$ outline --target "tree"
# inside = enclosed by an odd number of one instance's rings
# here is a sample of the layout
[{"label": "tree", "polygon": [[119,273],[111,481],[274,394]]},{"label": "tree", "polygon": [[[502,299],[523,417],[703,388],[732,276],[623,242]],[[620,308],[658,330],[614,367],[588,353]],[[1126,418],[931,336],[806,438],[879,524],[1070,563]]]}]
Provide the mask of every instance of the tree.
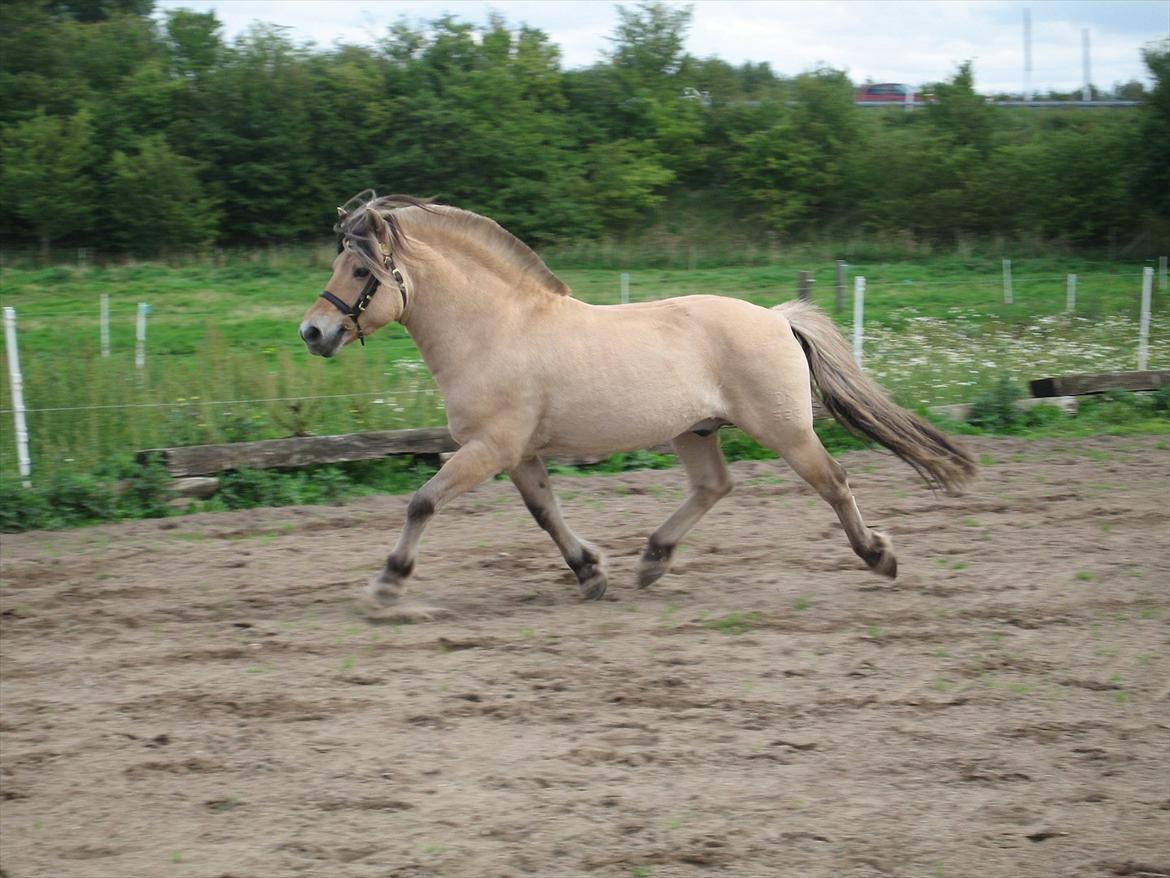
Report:
[{"label": "tree", "polygon": [[730,152],[727,169],[731,191],[773,232],[787,232],[807,218],[810,210],[810,184],[816,159],[814,145],[803,137],[791,111],[775,107],[768,109],[771,124],[731,133],[733,148]]},{"label": "tree", "polygon": [[95,208],[96,191],[90,167],[94,157],[91,119],[88,111],[81,111],[71,117],[48,116],[42,110],[31,119],[7,128],[0,146],[0,156],[3,160],[2,179],[6,207],[15,217],[27,223],[39,241],[42,257],[47,258],[51,241],[88,233]]},{"label": "tree", "polygon": [[1155,84],[1142,103],[1137,150],[1140,167],[1136,176],[1136,200],[1148,205],[1165,220],[1170,220],[1170,39],[1149,45],[1143,51],[1143,58]]},{"label": "tree", "polygon": [[[220,228],[220,238],[234,242],[292,240],[320,232],[324,205],[336,197],[319,168],[314,142],[320,138],[311,125],[311,109],[315,100],[308,62],[309,50],[293,45],[282,30],[273,26],[255,25],[223,53],[221,63],[207,77],[204,108],[198,129],[191,131],[192,142],[181,144],[186,152],[201,163],[203,178],[215,202],[224,206]],[[323,133],[344,140],[349,133],[343,130]]]},{"label": "tree", "polygon": [[194,162],[173,152],[160,133],[141,140],[134,155],[116,151],[111,158],[111,175],[107,190],[111,224],[110,237],[122,250],[156,256],[171,250],[189,250],[202,248],[215,238],[217,219],[211,200],[204,194]]},{"label": "tree", "polygon": [[799,75],[792,84],[795,101],[794,123],[803,147],[809,148],[811,161],[805,177],[797,182],[800,190],[806,194],[808,208],[822,224],[843,218],[853,208],[858,172],[856,162],[861,143],[861,111],[854,102],[852,84],[843,71],[823,68]]},{"label": "tree", "polygon": [[200,13],[185,9],[168,10],[165,25],[166,40],[170,52],[172,68],[181,78],[201,79],[219,63],[223,51],[222,26],[214,12]]},{"label": "tree", "polygon": [[674,177],[673,173],[661,165],[646,146],[634,141],[616,141],[596,145],[591,148],[587,157],[591,190],[591,200],[600,219],[609,227],[628,225],[645,216],[647,211],[664,201],[663,189]]},{"label": "tree", "polygon": [[147,17],[153,12],[154,0],[48,0],[47,7],[56,15],[63,18],[70,18],[83,23],[100,22],[119,15]]},{"label": "tree", "polygon": [[512,32],[501,18],[493,16],[486,28],[477,30],[448,16],[432,23],[430,33],[417,34],[399,26],[388,49],[390,64],[384,87],[392,96],[391,115],[371,179],[392,181],[395,189],[431,195],[490,215],[519,236],[538,241],[590,233],[598,226],[587,192],[585,161],[563,91],[559,52],[541,31],[524,26]]},{"label": "tree", "polygon": [[685,42],[692,15],[691,7],[673,8],[663,3],[644,0],[633,9],[618,6],[619,19],[606,73],[614,82],[609,94],[618,101],[606,114],[606,127],[613,140],[639,140],[653,145],[657,162],[680,177],[703,167],[702,155],[697,147],[702,135],[701,103],[687,97],[694,88],[693,61],[685,51]]},{"label": "tree", "polygon": [[994,127],[993,108],[988,105],[985,99],[974,91],[974,76],[971,61],[961,63],[958,70],[950,80],[933,85],[935,100],[926,107],[927,118],[936,133],[956,146],[969,146],[985,156],[991,147]]},{"label": "tree", "polygon": [[687,60],[685,40],[692,16],[692,7],[672,8],[661,2],[642,1],[633,10],[618,6],[619,21],[615,36],[610,38],[614,45],[610,58],[612,65],[630,90],[649,89],[655,91],[669,91],[673,80],[681,73]]}]

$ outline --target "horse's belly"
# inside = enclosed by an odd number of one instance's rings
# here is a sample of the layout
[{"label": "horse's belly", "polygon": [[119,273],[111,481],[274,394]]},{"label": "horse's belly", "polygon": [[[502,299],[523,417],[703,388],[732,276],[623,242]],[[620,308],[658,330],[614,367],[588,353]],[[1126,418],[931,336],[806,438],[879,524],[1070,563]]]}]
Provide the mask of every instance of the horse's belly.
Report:
[{"label": "horse's belly", "polygon": [[659,405],[636,406],[588,405],[553,413],[534,435],[533,453],[550,456],[579,456],[598,455],[649,448],[668,442],[673,437],[717,419],[721,416],[715,405],[696,400],[676,400],[677,404],[670,407]]}]

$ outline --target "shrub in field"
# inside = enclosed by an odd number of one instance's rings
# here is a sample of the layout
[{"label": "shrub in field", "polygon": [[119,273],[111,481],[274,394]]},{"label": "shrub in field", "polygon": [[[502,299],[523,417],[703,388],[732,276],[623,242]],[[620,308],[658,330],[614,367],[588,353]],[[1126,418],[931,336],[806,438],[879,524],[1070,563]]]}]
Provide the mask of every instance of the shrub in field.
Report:
[{"label": "shrub in field", "polygon": [[92,476],[61,471],[45,485],[34,485],[26,489],[19,478],[6,478],[0,481],[0,531],[11,532],[34,529],[67,527],[119,518],[118,499],[111,485]]},{"label": "shrub in field", "polygon": [[280,472],[269,470],[240,469],[224,473],[220,478],[220,489],[215,498],[225,509],[245,509],[266,506],[279,506],[292,505],[300,502],[300,478],[286,476]]},{"label": "shrub in field", "polygon": [[154,459],[144,464],[128,460],[119,465],[115,464],[111,474],[118,478],[123,489],[118,502],[120,517],[129,518],[147,518],[166,517],[172,511],[168,504],[173,496],[170,489],[172,479],[161,459]]},{"label": "shrub in field", "polygon": [[1015,404],[1025,396],[1022,388],[1008,376],[1002,376],[992,388],[982,394],[973,401],[966,421],[972,425],[991,432],[1012,432],[1021,422],[1021,413]]},{"label": "shrub in field", "polygon": [[36,489],[24,488],[19,478],[6,477],[0,480],[0,532],[9,533],[54,526],[52,508],[44,494]]}]

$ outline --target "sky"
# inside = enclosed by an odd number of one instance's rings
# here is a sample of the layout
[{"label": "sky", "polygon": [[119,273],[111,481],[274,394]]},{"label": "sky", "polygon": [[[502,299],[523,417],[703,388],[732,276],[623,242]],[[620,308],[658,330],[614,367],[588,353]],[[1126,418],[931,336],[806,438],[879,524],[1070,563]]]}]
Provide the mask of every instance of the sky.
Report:
[{"label": "sky", "polygon": [[[1170,35],[1170,0],[794,0],[694,0],[690,5],[669,0],[668,5],[693,7],[687,50],[694,56],[716,56],[730,63],[768,62],[775,72],[790,76],[821,65],[846,70],[854,81],[902,82],[917,85],[946,79],[965,60],[973,60],[977,89],[984,93],[1024,91],[1024,13],[1031,11],[1032,88],[1036,91],[1073,91],[1082,85],[1082,29],[1090,30],[1092,83],[1105,88],[1134,79],[1149,83],[1140,53],[1141,46]],[[587,66],[601,59],[615,30],[618,4],[597,0],[225,0],[156,0],[156,9],[215,10],[230,39],[257,21],[288,27],[290,38],[328,48],[338,41],[369,45],[385,34],[388,26],[401,19],[417,27],[448,13],[475,24],[485,24],[491,10],[500,13],[510,25],[524,23],[544,31],[561,49],[564,68]]]}]

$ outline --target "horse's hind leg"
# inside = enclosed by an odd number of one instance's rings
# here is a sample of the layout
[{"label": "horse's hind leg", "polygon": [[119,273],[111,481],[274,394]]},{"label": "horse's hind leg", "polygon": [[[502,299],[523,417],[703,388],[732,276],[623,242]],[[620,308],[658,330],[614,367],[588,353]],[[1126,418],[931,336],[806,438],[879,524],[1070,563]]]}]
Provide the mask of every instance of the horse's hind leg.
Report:
[{"label": "horse's hind leg", "polygon": [[825,450],[810,423],[803,425],[786,424],[780,429],[759,429],[747,424],[739,425],[754,438],[776,451],[787,461],[794,471],[812,486],[834,509],[856,554],[875,572],[892,578],[896,578],[897,564],[889,538],[865,525],[848,483],[844,467]]},{"label": "horse's hind leg", "polygon": [[564,521],[555,495],[551,489],[546,468],[540,458],[528,458],[509,471],[509,475],[538,525],[549,534],[560,550],[566,562],[577,576],[582,594],[586,599],[595,600],[601,598],[608,587],[603,555],[596,547],[579,539]]},{"label": "horse's hind leg", "polygon": [[645,588],[659,579],[668,571],[674,550],[679,542],[714,504],[732,490],[732,482],[723,457],[717,431],[704,436],[694,433],[684,433],[671,440],[676,453],[685,467],[693,491],[680,508],[652,534],[639,564],[638,573],[639,587]]}]

